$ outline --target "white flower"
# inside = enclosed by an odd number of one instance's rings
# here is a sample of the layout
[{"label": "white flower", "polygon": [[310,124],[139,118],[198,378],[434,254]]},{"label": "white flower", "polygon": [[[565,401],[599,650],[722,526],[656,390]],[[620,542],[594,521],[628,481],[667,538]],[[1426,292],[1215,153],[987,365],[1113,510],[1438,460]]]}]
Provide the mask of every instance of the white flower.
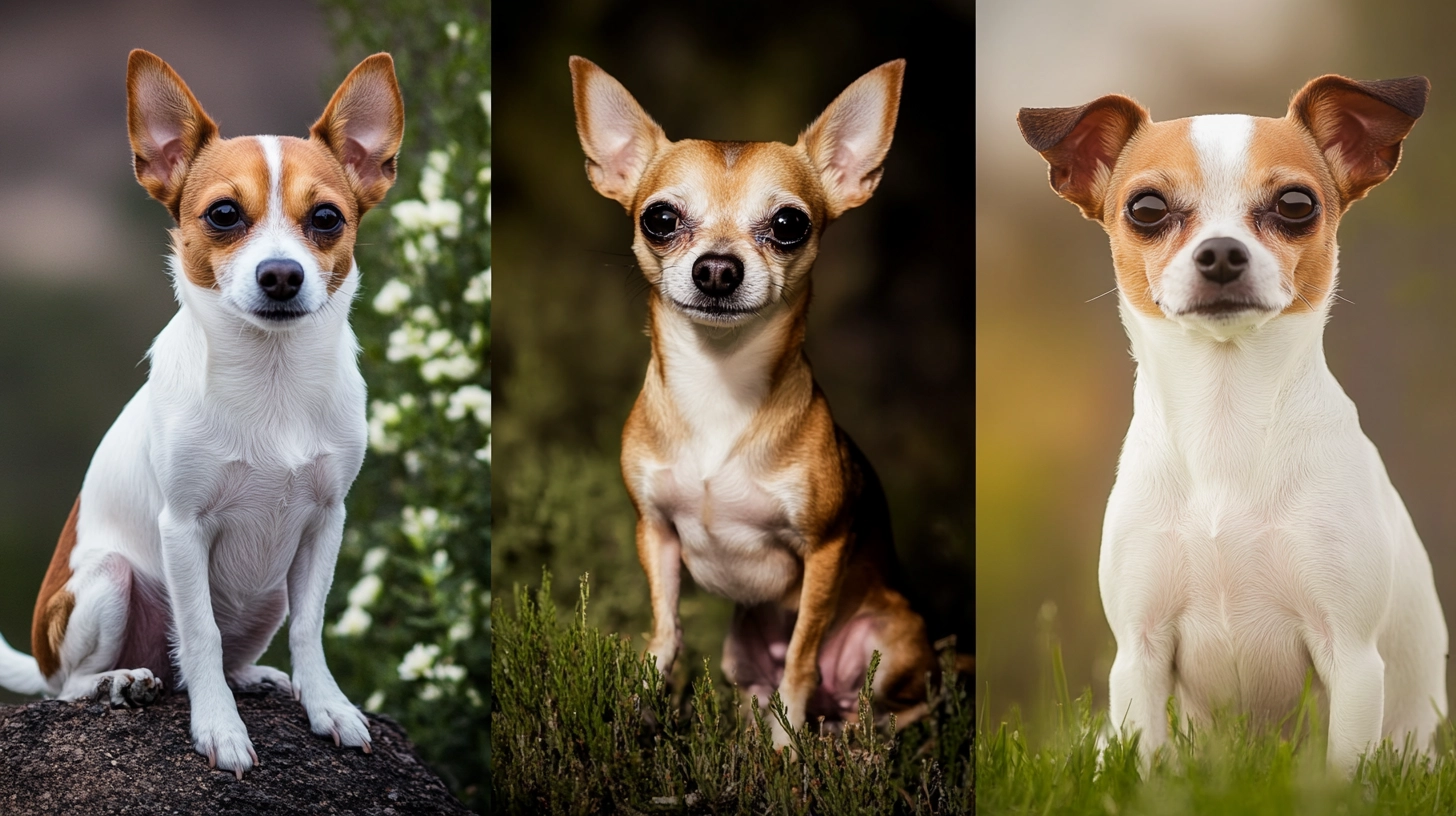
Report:
[{"label": "white flower", "polygon": [[467,686],[465,689],[465,693],[468,700],[476,707],[483,707],[484,703],[479,693],[475,688]]},{"label": "white flower", "polygon": [[475,375],[479,367],[478,361],[471,357],[464,354],[460,354],[452,357],[431,359],[422,364],[420,370],[421,377],[427,382],[433,383],[443,379],[466,380]]},{"label": "white flower", "polygon": [[450,21],[445,26],[445,32],[448,39],[453,42],[459,39],[461,31],[459,24],[454,21]]},{"label": "white flower", "polygon": [[403,462],[407,471],[411,475],[418,475],[423,465],[423,461],[421,456],[417,450],[410,450],[403,454]]},{"label": "white flower", "polygon": [[445,412],[448,419],[458,421],[464,419],[467,414],[472,414],[481,425],[489,425],[491,420],[492,403],[491,392],[478,385],[470,384],[460,387],[449,399],[449,406]]},{"label": "white flower", "polygon": [[491,269],[487,269],[470,279],[463,293],[462,298],[465,302],[473,304],[483,304],[491,298],[492,282],[492,274]]},{"label": "white flower", "polygon": [[356,636],[364,633],[370,626],[372,618],[368,612],[357,606],[351,605],[345,611],[338,622],[333,628],[335,634],[341,636]]},{"label": "white flower", "polygon": [[387,559],[388,555],[388,550],[382,546],[377,546],[367,551],[362,561],[362,571],[367,574],[376,572],[384,563]]},{"label": "white flower", "polygon": [[447,552],[443,550],[436,550],[432,557],[432,567],[434,572],[442,575],[449,571],[450,567],[450,560]]},{"label": "white flower", "polygon": [[376,400],[372,403],[368,427],[370,446],[380,453],[393,453],[397,451],[400,443],[398,437],[388,432],[390,427],[399,423],[402,413],[399,406],[389,402]]},{"label": "white flower", "polygon": [[487,463],[491,463],[492,448],[493,437],[488,437],[487,440],[486,446],[475,453],[476,458]]},{"label": "white flower", "polygon": [[402,509],[400,530],[418,549],[422,550],[442,534],[454,529],[458,521],[454,516],[442,513],[434,507],[424,507],[418,508],[407,506]]},{"label": "white flower", "polygon": [[492,223],[492,217],[491,213],[492,207],[492,200],[493,194],[487,196],[486,203],[484,209],[484,219],[487,224]]},{"label": "white flower", "polygon": [[434,683],[427,683],[422,688],[419,695],[420,699],[426,701],[432,701],[442,697],[442,691],[438,685]]},{"label": "white flower", "polygon": [[492,169],[488,164],[480,169],[477,175],[477,182],[482,188],[490,185],[492,181]]},{"label": "white flower", "polygon": [[447,199],[430,202],[429,211],[432,225],[445,237],[449,239],[457,239],[460,233],[461,206],[458,202]]},{"label": "white flower", "polygon": [[402,409],[413,409],[417,403],[416,399],[412,393],[407,393],[400,396],[398,403]]},{"label": "white flower", "polygon": [[360,580],[348,593],[348,601],[351,607],[358,607],[362,609],[370,606],[377,600],[382,590],[382,581],[378,576],[371,573],[363,576]]},{"label": "white flower", "polygon": [[410,299],[412,292],[410,287],[402,281],[396,278],[389,281],[380,289],[373,302],[374,309],[381,314],[392,314],[396,312]]},{"label": "white flower", "polygon": [[479,100],[483,110],[489,119],[492,115],[492,106],[491,91],[487,91],[480,92]]},{"label": "white flower", "polygon": [[467,673],[464,667],[458,665],[447,663],[442,663],[429,670],[428,676],[433,679],[454,682],[458,682],[464,679]]},{"label": "white flower", "polygon": [[375,690],[366,700],[364,704],[365,709],[371,711],[378,711],[383,705],[385,698],[383,690]]},{"label": "white flower", "polygon": [[473,633],[473,628],[469,619],[462,619],[453,624],[448,631],[448,637],[453,642],[461,642],[469,639]]},{"label": "white flower", "polygon": [[420,679],[433,665],[440,652],[439,645],[417,643],[405,655],[398,667],[398,675],[404,681]]},{"label": "white flower", "polygon": [[426,167],[422,173],[420,184],[420,196],[428,203],[438,202],[444,195],[445,180],[443,174],[430,167]]},{"label": "white flower", "polygon": [[429,222],[428,218],[429,208],[424,202],[411,199],[398,202],[391,206],[390,214],[403,230],[414,232],[422,231]]}]

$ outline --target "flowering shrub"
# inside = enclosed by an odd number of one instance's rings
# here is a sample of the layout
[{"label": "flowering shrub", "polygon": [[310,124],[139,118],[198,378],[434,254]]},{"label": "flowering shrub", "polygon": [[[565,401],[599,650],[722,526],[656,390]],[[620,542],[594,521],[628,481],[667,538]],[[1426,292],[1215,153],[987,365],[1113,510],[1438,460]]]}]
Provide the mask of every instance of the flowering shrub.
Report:
[{"label": "flowering shrub", "polygon": [[396,185],[380,211],[363,219],[357,250],[364,291],[353,317],[369,392],[369,455],[349,497],[349,523],[331,597],[328,652],[337,677],[353,700],[403,723],[424,756],[468,804],[485,811],[489,785],[488,715],[490,564],[490,195],[489,6],[476,2],[411,3],[400,0],[331,0],[326,3],[339,45],[341,71],[372,51],[392,53],[406,106],[406,132]]}]

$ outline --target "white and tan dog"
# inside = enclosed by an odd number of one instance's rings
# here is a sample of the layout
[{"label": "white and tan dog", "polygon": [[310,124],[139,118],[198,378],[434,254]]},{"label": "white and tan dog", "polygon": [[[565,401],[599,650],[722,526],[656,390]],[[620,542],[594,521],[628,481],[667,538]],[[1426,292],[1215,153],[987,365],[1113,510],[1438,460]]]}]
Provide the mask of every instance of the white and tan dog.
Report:
[{"label": "white and tan dog", "polygon": [[1140,730],[1145,757],[1167,740],[1166,701],[1175,695],[1183,714],[1201,718],[1224,706],[1275,722],[1295,706],[1310,668],[1328,707],[1328,762],[1346,771],[1383,736],[1427,748],[1446,707],[1447,632],[1426,552],[1376,450],[1360,429],[1356,409],[1326,366],[1321,342],[1337,277],[1337,225],[1349,206],[1394,172],[1406,136],[1423,110],[1430,84],[1422,77],[1365,83],[1329,74],[1298,91],[1284,119],[1217,114],[1155,123],[1134,100],[1111,94],[1078,108],[1021,110],[1018,120],[1026,140],[1049,162],[1052,187],[1110,235],[1121,311],[1137,364],[1133,413],[1105,518],[1099,572],[1103,605],[1118,645],[1109,680],[1112,722],[1129,731]]},{"label": "white and tan dog", "polygon": [[[884,496],[870,464],[835,422],[803,352],[812,268],[822,230],[842,213],[867,201],[878,184],[897,116],[904,61],[888,62],[852,83],[792,145],[770,142],[670,141],[621,84],[585,58],[570,59],[578,130],[594,189],[624,206],[636,225],[634,252],[651,287],[649,298],[652,354],[644,386],[624,430],[621,468],[638,515],[637,550],[649,584],[655,627],[647,648],[666,675],[682,641],[677,613],[681,562],[701,586],[738,603],[722,660],[726,677],[764,704],[777,688],[794,727],[815,715],[851,720],[872,651],[883,655],[875,686],[877,707],[912,718],[925,698],[925,677],[934,662],[922,619],[902,595]],[[788,735],[774,719],[775,744],[787,745]]]},{"label": "white and tan dog", "polygon": [[[360,219],[393,185],[404,111],[389,55],[366,58],[345,80],[306,139],[270,136],[224,139],[178,75],[157,56],[136,49],[128,62],[128,125],[137,179],[176,218],[171,266],[179,310],[150,348],[150,377],[105,436],[92,460],[37,599],[32,636],[33,659],[7,647],[0,649],[0,683],[13,690],[76,699],[108,694],[113,705],[150,703],[166,685],[187,688],[194,748],[216,766],[241,774],[259,761],[230,690],[269,684],[289,690],[301,701],[315,733],[371,750],[365,717],[345,698],[326,665],[321,639],[324,607],[344,526],[344,498],[361,465],[366,446],[365,391],[348,314],[360,280],[352,253]],[[255,664],[287,615],[294,676]]]}]

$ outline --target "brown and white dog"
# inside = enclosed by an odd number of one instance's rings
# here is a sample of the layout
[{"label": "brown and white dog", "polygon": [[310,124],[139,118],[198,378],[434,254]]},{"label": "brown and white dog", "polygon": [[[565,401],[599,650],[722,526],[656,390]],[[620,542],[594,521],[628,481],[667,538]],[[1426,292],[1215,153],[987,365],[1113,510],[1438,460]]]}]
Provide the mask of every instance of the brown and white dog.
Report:
[{"label": "brown and white dog", "polygon": [[[794,728],[813,715],[849,719],[873,650],[883,653],[876,685],[877,706],[914,717],[925,696],[925,678],[934,661],[923,621],[900,591],[885,498],[871,465],[834,421],[803,352],[813,264],[821,232],[833,219],[868,200],[878,184],[897,116],[904,61],[889,62],[863,76],[841,94],[792,146],[776,142],[670,141],[622,85],[587,59],[570,58],[578,132],[594,189],[624,206],[636,224],[634,252],[649,283],[651,356],[644,386],[623,432],[622,469],[638,517],[637,550],[649,583],[654,622],[648,650],[666,675],[682,641],[677,612],[681,562],[701,586],[738,603],[722,660],[726,677],[764,704],[777,688]],[[773,721],[775,743],[786,746],[788,734]]]},{"label": "brown and white dog", "polygon": [[1426,750],[1446,710],[1447,629],[1426,551],[1352,403],[1326,365],[1322,342],[1337,279],[1337,228],[1349,207],[1396,171],[1404,140],[1424,110],[1430,83],[1422,76],[1366,83],[1328,74],[1306,83],[1280,119],[1227,113],[1155,122],[1138,102],[1112,94],[1075,108],[1024,108],[1017,117],[1025,140],[1049,162],[1052,187],[1110,235],[1121,313],[1137,364],[1132,415],[1104,522],[1098,579],[1104,608],[1118,646],[1108,681],[1112,723],[1130,733],[1139,730],[1145,757],[1168,741],[1167,700],[1175,696],[1184,714],[1201,719],[1226,706],[1275,723],[1296,707],[1311,669],[1317,693],[1328,697],[1328,762],[1348,772],[1382,736]]},{"label": "brown and white dog", "polygon": [[[259,761],[233,700],[232,689],[269,685],[293,690],[317,734],[370,751],[368,722],[339,689],[326,664],[322,641],[324,607],[344,526],[344,500],[366,450],[365,391],[348,314],[360,280],[353,252],[360,216],[382,200],[395,179],[395,159],[403,134],[403,106],[389,55],[367,58],[347,77],[306,139],[270,136],[224,139],[180,77],[161,58],[137,49],[128,62],[128,124],[137,180],[176,218],[171,264],[179,311],[153,343],[149,380],[123,410],[93,458],[37,599],[32,636],[34,658],[0,647],[0,684],[16,691],[79,699],[103,694],[115,705],[150,703],[167,684],[189,691],[193,746],[214,765],[241,775]],[[294,676],[256,663],[287,615]]]}]

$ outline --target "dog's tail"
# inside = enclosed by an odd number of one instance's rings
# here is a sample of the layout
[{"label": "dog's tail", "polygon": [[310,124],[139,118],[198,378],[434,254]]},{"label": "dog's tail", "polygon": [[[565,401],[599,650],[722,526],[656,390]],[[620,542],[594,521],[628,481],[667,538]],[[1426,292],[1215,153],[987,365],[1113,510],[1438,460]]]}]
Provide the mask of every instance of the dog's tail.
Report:
[{"label": "dog's tail", "polygon": [[37,695],[48,693],[49,687],[34,658],[15,649],[0,634],[0,686],[18,694]]}]

